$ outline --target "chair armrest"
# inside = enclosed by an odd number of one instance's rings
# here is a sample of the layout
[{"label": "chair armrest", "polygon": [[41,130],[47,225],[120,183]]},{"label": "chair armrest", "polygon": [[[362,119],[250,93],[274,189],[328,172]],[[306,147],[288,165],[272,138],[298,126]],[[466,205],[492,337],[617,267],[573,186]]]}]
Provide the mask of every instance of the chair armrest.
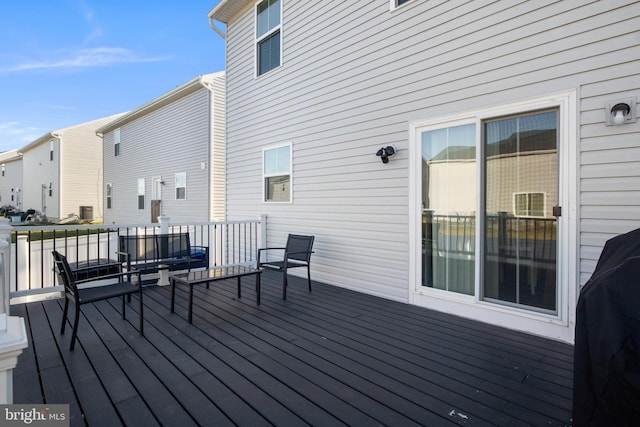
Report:
[{"label": "chair armrest", "polygon": [[[120,262],[126,262],[129,266],[131,258],[131,254],[127,252],[124,252],[118,251],[114,253],[117,255]],[[124,260],[121,259],[124,258]]]},{"label": "chair armrest", "polygon": [[138,281],[140,284],[141,275],[140,271],[135,270],[125,271],[127,272],[115,273],[106,275],[102,275],[98,277],[94,278],[76,280],[75,283],[78,284],[86,283],[113,278],[119,278],[130,275],[138,275]]},{"label": "chair armrest", "polygon": [[106,268],[111,267],[117,267],[122,268],[122,264],[119,262],[107,262],[109,263],[98,264],[90,266],[77,267],[73,268],[72,267],[72,272],[75,274],[81,273],[87,271]]},{"label": "chair armrest", "polygon": [[258,250],[257,259],[257,263],[260,264],[260,259],[262,251],[275,250],[286,250],[286,248],[284,247],[269,247],[265,248],[259,248]]}]

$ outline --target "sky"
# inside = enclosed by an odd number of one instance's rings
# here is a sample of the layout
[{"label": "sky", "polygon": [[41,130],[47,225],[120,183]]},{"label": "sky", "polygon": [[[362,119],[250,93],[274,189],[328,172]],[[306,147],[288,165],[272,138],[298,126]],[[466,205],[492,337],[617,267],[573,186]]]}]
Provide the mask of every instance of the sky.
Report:
[{"label": "sky", "polygon": [[224,40],[209,26],[207,14],[220,0],[0,0],[0,152],[20,148],[52,131],[135,109],[199,75],[224,70]]}]

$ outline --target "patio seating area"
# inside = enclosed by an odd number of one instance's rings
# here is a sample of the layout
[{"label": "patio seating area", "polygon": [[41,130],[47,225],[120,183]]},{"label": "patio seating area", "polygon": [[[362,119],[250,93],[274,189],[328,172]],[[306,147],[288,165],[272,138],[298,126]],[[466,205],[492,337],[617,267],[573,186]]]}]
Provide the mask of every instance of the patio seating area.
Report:
[{"label": "patio seating area", "polygon": [[187,287],[176,287],[176,313],[170,313],[171,286],[145,288],[144,297],[144,336],[139,334],[136,295],[127,308],[128,317],[123,321],[118,298],[84,305],[75,350],[69,351],[70,334],[59,335],[63,299],[11,306],[12,315],[24,316],[30,341],[14,371],[14,403],[70,403],[71,426],[159,425],[176,426],[200,425],[281,426],[312,425],[395,426],[488,425],[571,425],[573,346],[413,306],[355,292],[313,281],[313,293],[308,292],[306,277],[289,277],[288,300],[282,300],[282,275],[266,270],[262,275],[261,304],[257,306],[253,286],[244,287],[241,300],[237,296],[237,281],[232,279],[194,287],[193,325],[187,321]]}]

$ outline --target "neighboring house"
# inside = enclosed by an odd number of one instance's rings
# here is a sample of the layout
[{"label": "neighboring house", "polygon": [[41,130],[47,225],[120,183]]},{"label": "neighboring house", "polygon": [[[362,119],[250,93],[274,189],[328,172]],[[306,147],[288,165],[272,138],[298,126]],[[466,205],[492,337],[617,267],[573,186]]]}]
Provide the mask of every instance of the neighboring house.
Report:
[{"label": "neighboring house", "polygon": [[0,207],[9,206],[13,207],[15,211],[20,211],[22,207],[23,168],[22,153],[15,149],[0,153]]},{"label": "neighboring house", "polygon": [[172,222],[224,220],[224,102],[225,84],[224,71],[197,77],[165,94],[103,126],[97,132],[103,135],[104,169],[105,223],[157,222],[158,215],[170,216]]},{"label": "neighboring house", "polygon": [[56,130],[45,134],[21,149],[23,169],[22,210],[33,209],[45,215],[50,222],[77,216],[81,219],[98,221],[102,221],[103,212],[102,199],[102,159],[101,138],[96,135],[96,129],[106,123],[115,119],[118,115],[111,116]]},{"label": "neighboring house", "polygon": [[[580,287],[589,279],[606,239],[640,226],[640,124],[636,119],[637,98],[640,94],[640,2],[585,2],[580,0],[524,2],[401,0],[307,2],[300,0],[222,0],[208,13],[211,25],[220,20],[226,27],[227,123],[227,216],[229,220],[268,214],[268,245],[282,245],[290,232],[316,235],[311,276],[327,283],[565,341],[573,341],[576,303]],[[473,170],[431,176],[426,164],[438,153],[452,147],[472,147]],[[385,164],[376,153],[393,145],[397,151]],[[514,142],[504,155],[511,159],[496,164],[506,140]],[[540,150],[538,166],[529,160],[533,150]],[[455,197],[462,188],[470,205]],[[437,186],[424,184],[438,178]]]}]

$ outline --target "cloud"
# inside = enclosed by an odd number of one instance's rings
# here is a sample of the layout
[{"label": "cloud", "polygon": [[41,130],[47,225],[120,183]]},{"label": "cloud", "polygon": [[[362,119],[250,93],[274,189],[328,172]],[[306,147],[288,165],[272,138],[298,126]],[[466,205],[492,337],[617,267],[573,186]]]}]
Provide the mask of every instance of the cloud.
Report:
[{"label": "cloud", "polygon": [[13,148],[18,149],[42,136],[47,131],[40,128],[29,126],[24,126],[19,122],[12,121],[8,122],[0,123],[0,151],[8,150]]},{"label": "cloud", "polygon": [[20,64],[4,68],[0,68],[0,72],[13,72],[34,70],[71,69],[78,69],[94,67],[106,67],[119,64],[144,63],[149,62],[157,62],[167,60],[169,57],[150,57],[139,54],[126,48],[112,47],[97,47],[93,48],[82,48],[71,51],[61,51],[56,58],[50,58],[43,60],[26,61]]}]

